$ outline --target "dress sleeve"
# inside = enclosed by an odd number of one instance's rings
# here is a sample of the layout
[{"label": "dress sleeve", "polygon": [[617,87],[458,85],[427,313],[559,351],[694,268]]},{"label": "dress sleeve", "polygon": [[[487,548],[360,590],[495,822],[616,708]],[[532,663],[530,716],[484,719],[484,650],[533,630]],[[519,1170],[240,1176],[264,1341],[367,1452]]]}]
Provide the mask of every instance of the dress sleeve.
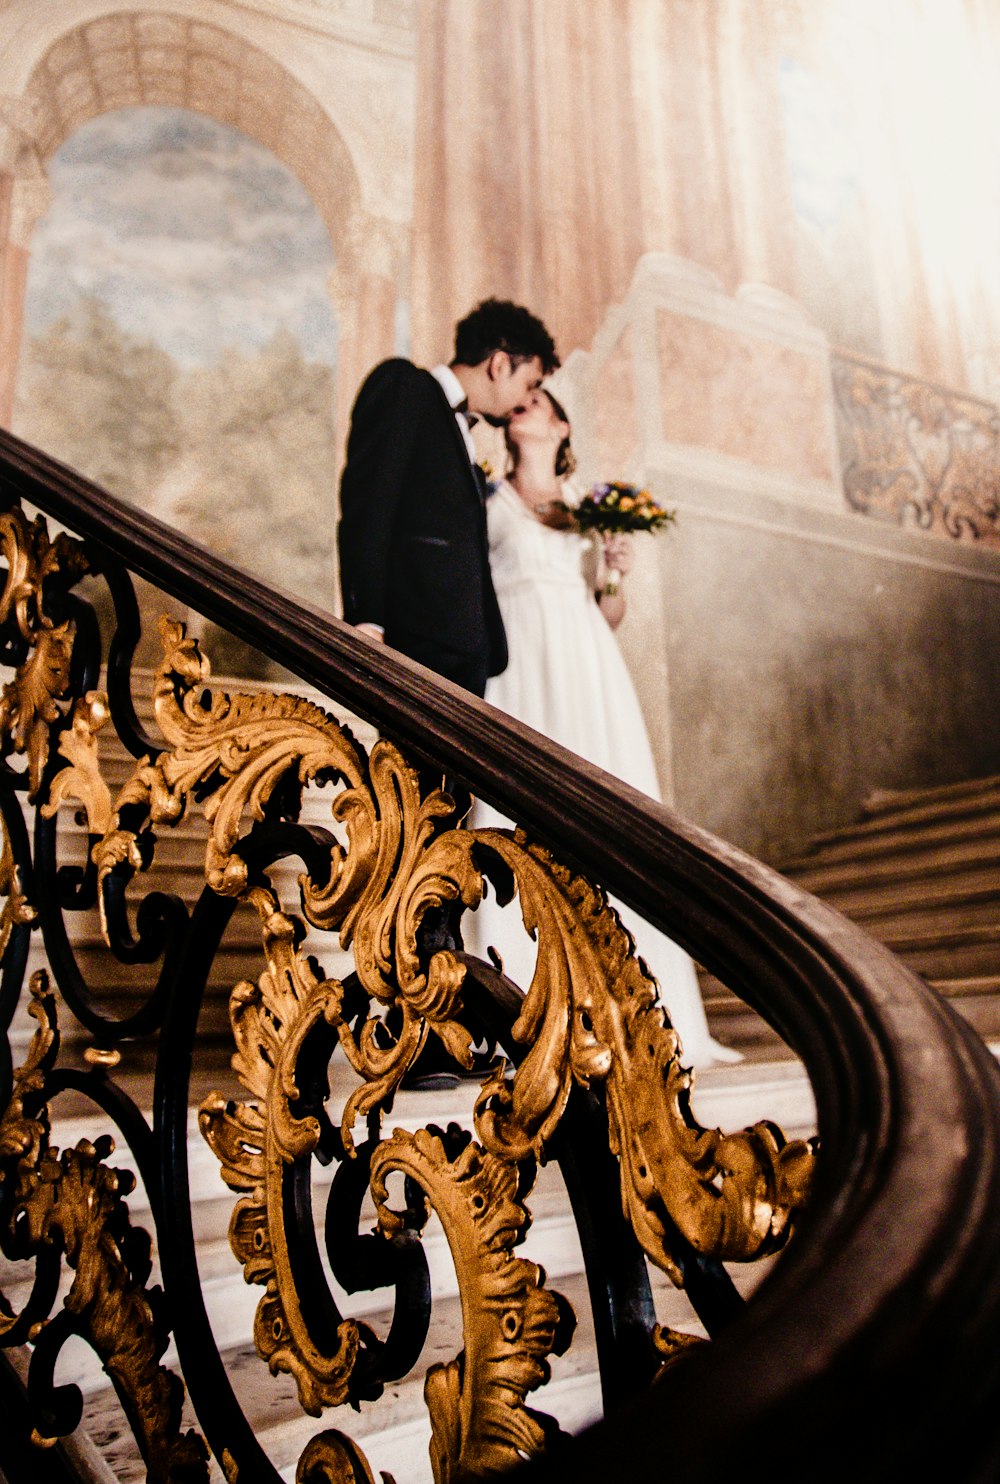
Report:
[{"label": "dress sleeve", "polygon": [[341,519],[338,533],[341,581],[345,619],[352,623],[368,622],[385,627],[388,558],[398,507],[403,491],[415,439],[423,393],[418,370],[406,361],[394,360],[377,367],[363,385],[355,403],[341,487]]}]

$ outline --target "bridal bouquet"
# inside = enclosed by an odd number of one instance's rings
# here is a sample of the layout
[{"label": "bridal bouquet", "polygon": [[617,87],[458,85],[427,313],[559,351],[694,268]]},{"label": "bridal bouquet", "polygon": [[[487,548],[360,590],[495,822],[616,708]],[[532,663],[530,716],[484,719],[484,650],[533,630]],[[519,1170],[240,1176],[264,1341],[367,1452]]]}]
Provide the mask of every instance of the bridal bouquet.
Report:
[{"label": "bridal bouquet", "polygon": [[659,505],[646,490],[630,484],[613,482],[594,485],[573,510],[575,523],[580,531],[595,531],[603,535],[658,530],[675,520],[675,513]]},{"label": "bridal bouquet", "polygon": [[[574,521],[579,531],[593,531],[602,536],[646,531],[655,532],[676,520],[675,513],[659,505],[647,490],[633,485],[619,482],[596,484],[580,501],[573,510]],[[613,566],[607,573],[604,592],[610,596],[617,594],[621,575]]]}]

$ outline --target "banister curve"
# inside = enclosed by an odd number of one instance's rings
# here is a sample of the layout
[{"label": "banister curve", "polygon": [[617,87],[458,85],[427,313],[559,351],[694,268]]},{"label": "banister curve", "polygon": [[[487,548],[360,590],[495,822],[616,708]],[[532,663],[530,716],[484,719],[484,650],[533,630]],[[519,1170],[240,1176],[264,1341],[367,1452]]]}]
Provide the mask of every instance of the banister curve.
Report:
[{"label": "banister curve", "polygon": [[526,1471],[526,1477],[604,1479],[611,1469],[695,1481],[788,1474],[791,1478],[917,1478],[919,1467],[952,1468],[951,1478],[989,1479],[1000,1470],[1000,1186],[1000,1081],[994,1059],[965,1023],[894,956],[836,913],[758,862],[332,617],[265,586],[11,435],[0,430],[3,493],[20,497],[376,726],[408,752],[461,779],[576,868],[598,873],[602,884],[657,924],[764,1016],[802,1058],[816,1094],[822,1153],[813,1198],[789,1250],[732,1327],[622,1412]]}]

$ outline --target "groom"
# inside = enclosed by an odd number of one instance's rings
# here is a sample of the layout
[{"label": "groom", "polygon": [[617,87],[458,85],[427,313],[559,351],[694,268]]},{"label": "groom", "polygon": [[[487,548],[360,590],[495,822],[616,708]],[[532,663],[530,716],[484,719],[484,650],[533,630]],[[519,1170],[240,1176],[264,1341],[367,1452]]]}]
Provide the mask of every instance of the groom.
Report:
[{"label": "groom", "polygon": [[489,570],[485,515],[485,482],[476,464],[470,428],[479,417],[502,426],[559,362],[552,337],[538,318],[512,302],[488,298],[456,326],[454,360],[427,372],[400,358],[383,362],[366,379],[355,402],[341,487],[340,564],[345,620],[481,697],[489,675],[501,672],[507,663],[506,640]]}]

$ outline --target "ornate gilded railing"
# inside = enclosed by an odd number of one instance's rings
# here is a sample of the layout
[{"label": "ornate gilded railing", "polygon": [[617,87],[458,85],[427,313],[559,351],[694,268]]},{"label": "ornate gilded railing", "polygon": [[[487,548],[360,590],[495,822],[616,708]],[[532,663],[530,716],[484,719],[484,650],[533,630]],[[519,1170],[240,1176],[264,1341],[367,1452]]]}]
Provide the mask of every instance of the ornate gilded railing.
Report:
[{"label": "ornate gilded railing", "polygon": [[[450,1247],[462,1295],[463,1345],[425,1378],[435,1479],[477,1478],[522,1465],[533,1478],[605,1478],[613,1470],[706,1481],[727,1475],[894,1479],[944,1458],[951,1478],[994,1476],[1000,1379],[1000,1097],[995,1066],[979,1040],[886,951],[767,869],[333,620],[265,588],[7,435],[0,434],[3,696],[0,1021],[8,1033],[25,1001],[37,1028],[18,1066],[0,1049],[0,1246],[9,1270],[34,1275],[19,1306],[0,1297],[0,1341],[21,1363],[1,1369],[7,1475],[73,1477],[63,1439],[80,1419],[80,1393],[55,1377],[66,1342],[80,1336],[107,1370],[153,1480],[207,1480],[209,1448],[230,1480],[277,1480],[228,1374],[202,1298],[190,1196],[187,1110],[204,988],[235,909],[258,920],[262,972],[233,986],[229,1004],[239,1095],[203,1097],[198,1122],[233,1198],[230,1243],[247,1281],[262,1288],[252,1337],[262,1365],[293,1378],[302,1409],[319,1420],[294,1473],[301,1482],[372,1477],[339,1407],[371,1402],[417,1363],[429,1325],[430,1287],[420,1236],[433,1210]],[[646,914],[760,1011],[804,1059],[817,1098],[821,1152],[766,1123],[727,1134],[697,1124],[679,1043],[603,889]],[[538,1164],[558,1161],[581,1239],[607,1418],[583,1439],[566,1439],[542,1409],[550,1358],[573,1342],[573,1313],[535,1264],[518,1255]],[[167,610],[191,608],[259,648],[381,733],[368,752],[330,712],[296,696],[221,694],[182,622],[163,620],[150,736],[138,720],[132,660],[139,630],[131,573],[159,587]],[[499,1047],[476,1090],[471,1129],[393,1130],[387,1119],[402,1078],[429,1040],[460,1064]],[[520,988],[461,950],[461,913],[476,909],[485,876],[519,903],[540,944],[534,979]],[[58,1103],[67,1096],[113,1122],[145,1184],[153,1231],[132,1224],[129,1178],[105,1138],[58,1148]],[[203,819],[204,888],[194,907],[147,886],[172,829]],[[151,985],[121,1018],[108,988],[81,969],[72,923],[96,904],[107,954]],[[712,1342],[699,1344],[655,1321],[648,1264],[684,1289]],[[524,832],[463,830],[442,775],[499,806]],[[136,1043],[156,1047],[151,1114],[115,1073],[120,1050]],[[342,1313],[326,1267],[348,1293],[384,1289],[394,1314],[384,1332]],[[303,947],[306,930],[333,932],[353,956],[351,971],[334,978]],[[789,1246],[745,1308],[727,1267],[775,1253]],[[110,723],[135,761],[113,792],[101,767]],[[328,785],[329,827],[301,821],[303,788]],[[312,1198],[319,1167],[333,1167],[321,1253]],[[331,1057],[350,1065],[354,1089],[339,1108],[328,1098]],[[74,817],[87,845],[73,865],[59,858]],[[81,1063],[59,1041],[74,1022],[86,1041]],[[99,622],[93,602],[103,584],[115,617]],[[47,961],[25,983],[33,938]],[[368,1199],[374,1230],[359,1237],[359,1211]],[[185,1387],[198,1425],[180,1420]]]},{"label": "ornate gilded railing", "polygon": [[1000,409],[995,404],[950,390],[843,351],[832,356],[833,386],[845,495],[853,510],[872,518],[924,530],[941,537],[1000,545]]}]

